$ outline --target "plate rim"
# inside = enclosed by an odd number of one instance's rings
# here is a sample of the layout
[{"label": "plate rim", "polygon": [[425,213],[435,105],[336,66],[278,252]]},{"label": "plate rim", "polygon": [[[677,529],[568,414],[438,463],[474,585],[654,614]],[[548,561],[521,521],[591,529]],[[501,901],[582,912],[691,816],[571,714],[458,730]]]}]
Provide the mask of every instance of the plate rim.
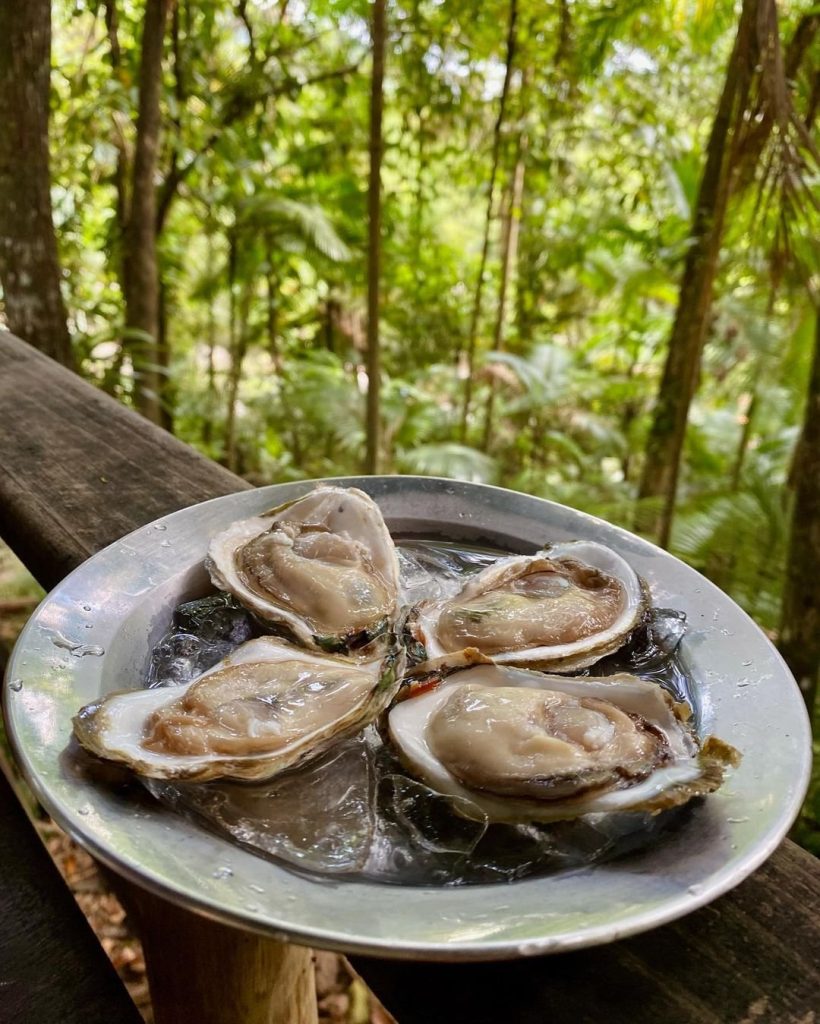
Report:
[{"label": "plate rim", "polygon": [[[659,927],[707,905],[742,882],[772,855],[785,837],[804,800],[811,774],[811,734],[809,718],[799,689],[779,651],[752,618],[740,606],[691,566],[644,538],[596,516],[544,498],[492,485],[421,475],[335,476],[287,482],[242,490],[185,506],[140,526],[101,549],[63,578],[41,601],[22,630],[8,663],[2,701],[8,737],[19,769],[37,797],[56,822],[83,848],[127,880],[182,908],[263,936],[352,953],[395,959],[457,962],[499,960],[593,947]],[[318,935],[315,929],[284,921],[273,922],[221,905],[206,895],[185,892],[106,848],[52,798],[45,781],[38,776],[15,730],[10,681],[17,676],[27,640],[41,613],[70,582],[88,571],[89,563],[108,555],[141,533],[176,517],[183,518],[193,510],[280,487],[296,485],[308,490],[321,483],[354,486],[398,480],[416,481],[446,487],[488,490],[529,500],[605,527],[626,540],[637,541],[665,561],[671,560],[719,592],[767,645],[777,667],[792,686],[793,709],[802,708],[802,738],[809,742],[794,744],[800,753],[799,774],[789,802],[780,808],[777,826],[730,870],[722,869],[696,893],[688,891],[613,925],[606,922],[587,926],[580,931],[546,936],[538,940],[515,941],[508,939],[476,944],[462,940],[423,943],[391,937],[358,941],[346,933],[325,931]],[[488,886],[469,886],[469,890],[506,888],[503,884]],[[520,880],[516,885],[538,882],[538,878]],[[390,885],[390,890],[403,890],[400,886]],[[418,891],[416,886],[403,891]]]}]

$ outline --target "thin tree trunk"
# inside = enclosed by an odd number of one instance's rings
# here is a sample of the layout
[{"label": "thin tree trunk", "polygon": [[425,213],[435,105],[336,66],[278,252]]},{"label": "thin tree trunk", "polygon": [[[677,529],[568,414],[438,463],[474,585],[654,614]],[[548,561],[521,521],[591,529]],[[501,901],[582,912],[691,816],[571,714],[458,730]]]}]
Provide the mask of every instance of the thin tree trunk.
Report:
[{"label": "thin tree trunk", "polygon": [[815,345],[803,426],[796,450],[790,482],[794,490],[794,499],[779,645],[780,650],[799,684],[810,714],[813,710],[820,681],[820,310],[816,316]]},{"label": "thin tree trunk", "polygon": [[[523,199],[527,137],[524,133],[520,133],[517,141],[515,166],[510,189],[502,251],[502,261],[497,310],[493,340],[494,351],[503,351],[505,344],[505,326],[509,285],[517,258],[519,231],[521,220],[521,208]],[[486,452],[490,445],[492,437],[495,394],[495,381],[491,377],[485,409],[485,415],[481,448]]]},{"label": "thin tree trunk", "polygon": [[[216,369],[215,365],[216,327],[214,300],[212,295],[208,300],[207,328],[208,350],[206,403],[206,411],[203,419],[202,440],[204,445],[209,446],[213,437],[213,420],[216,407]],[[211,251],[210,236],[209,237],[209,252]]]},{"label": "thin tree trunk", "polygon": [[242,287],[242,293],[239,305],[236,332],[236,343],[233,347],[231,365],[228,384],[228,406],[226,424],[226,466],[233,472],[240,472],[239,465],[240,454],[236,440],[236,410],[244,360],[248,347],[249,317],[252,288],[246,281]]},{"label": "thin tree trunk", "polygon": [[675,321],[670,338],[668,354],[648,440],[639,498],[661,498],[660,509],[653,515],[649,529],[664,547],[668,544],[689,407],[696,389],[701,357],[711,311],[713,288],[731,184],[733,142],[746,99],[751,75],[754,33],[760,0],[744,0],[735,41],[708,145],[706,163],[700,184]]},{"label": "thin tree trunk", "polygon": [[222,461],[227,467],[235,457],[234,452],[235,414],[241,368],[237,357],[239,353],[239,336],[237,324],[236,279],[238,256],[238,244],[235,229],[229,233],[228,272],[229,316],[229,347],[231,362],[228,373],[228,389]]},{"label": "thin tree trunk", "polygon": [[474,370],[477,335],[482,309],[485,272],[489,249],[489,240],[493,214],[495,189],[500,157],[501,139],[516,47],[517,0],[510,0],[505,63],[505,72],[497,117],[494,129],[490,176],[481,253],[466,350],[466,371],[460,429],[460,440],[463,445],[466,441],[474,378]]},{"label": "thin tree trunk", "polygon": [[267,270],[266,279],[267,317],[268,348],[279,382],[281,407],[285,420],[288,425],[291,442],[291,451],[295,464],[299,466],[303,458],[296,414],[291,404],[289,391],[290,383],[278,340],[278,309],[277,298],[279,286],[278,278],[273,269],[273,252],[271,239],[267,235],[266,240]]},{"label": "thin tree trunk", "polygon": [[[117,154],[114,180],[116,193],[116,235],[114,243],[115,262],[120,268],[120,277],[122,278],[121,270],[123,237],[127,228],[128,216],[128,153],[124,136],[115,121],[112,138]],[[109,44],[109,58],[112,74],[123,86],[122,57],[118,31],[118,13],[115,0],[105,0],[105,21]]]},{"label": "thin tree trunk", "polygon": [[379,471],[380,420],[379,294],[380,289],[381,223],[381,179],[380,174],[383,145],[382,133],[383,89],[386,25],[385,0],[374,0],[372,29],[373,53],[370,118],[370,173],[368,197],[369,236],[368,255],[368,293],[367,360],[368,385],[366,419],[366,448],[365,473],[374,474]]},{"label": "thin tree trunk", "polygon": [[27,0],[23,3],[0,0],[0,269],[6,322],[13,332],[65,366],[72,366],[71,344],[66,321],[66,312],[60,289],[60,269],[52,214],[48,141],[51,28],[51,6],[49,0]]},{"label": "thin tree trunk", "polygon": [[159,290],[158,305],[157,365],[159,369],[160,383],[160,425],[169,432],[173,434],[175,397],[170,377],[171,353],[168,329],[169,315],[168,309],[169,303],[169,289],[160,272],[158,283]]},{"label": "thin tree trunk", "polygon": [[[111,139],[117,151],[114,179],[116,197],[115,218],[111,244],[111,260],[120,282],[123,296],[127,294],[124,261],[124,241],[128,223],[129,209],[128,183],[129,173],[129,162],[128,149],[124,135],[116,118],[112,118],[113,128]],[[122,67],[122,54],[119,38],[119,24],[116,0],[104,0],[104,16],[109,45],[109,56],[112,78],[117,79],[122,87],[126,87]],[[122,338],[117,338],[119,349],[104,377],[102,388],[108,393],[114,395],[121,382],[121,373],[125,352],[125,345]]]},{"label": "thin tree trunk", "polygon": [[159,289],[155,226],[156,214],[155,184],[161,124],[160,105],[163,45],[167,16],[174,0],[147,0],[143,28],[139,81],[139,106],[136,141],[132,174],[131,203],[125,242],[126,326],[135,375],[135,405],[152,422],[160,423],[160,376],[157,370],[157,348],[159,329]]}]

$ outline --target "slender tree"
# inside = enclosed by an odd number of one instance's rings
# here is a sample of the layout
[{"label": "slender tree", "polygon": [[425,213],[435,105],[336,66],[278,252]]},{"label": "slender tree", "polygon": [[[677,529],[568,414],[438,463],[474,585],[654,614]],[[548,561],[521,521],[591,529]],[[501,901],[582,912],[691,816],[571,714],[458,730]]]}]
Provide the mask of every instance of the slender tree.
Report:
[{"label": "slender tree", "polygon": [[72,366],[70,341],[60,283],[60,269],[52,214],[48,141],[51,29],[51,6],[49,0],[28,0],[24,3],[0,0],[0,270],[6,322],[11,330],[62,364]]},{"label": "slender tree", "polygon": [[468,334],[466,354],[466,368],[460,429],[460,438],[462,445],[466,441],[474,378],[474,369],[477,337],[483,304],[484,285],[495,199],[495,191],[500,159],[502,134],[516,50],[517,0],[510,0],[505,60],[505,73],[496,121],[494,127],[491,166],[481,252]]},{"label": "slender tree", "polygon": [[173,0],[147,0],[143,28],[139,77],[139,105],[132,175],[130,206],[125,235],[124,272],[127,335],[134,368],[136,407],[148,418],[157,423],[161,422],[160,403],[160,382],[158,370],[159,303],[159,285],[155,226],[156,214],[155,186],[161,125],[160,104],[164,36],[168,16]]},{"label": "slender tree", "polygon": [[780,635],[780,649],[799,684],[811,715],[820,683],[820,311],[815,322],[815,344],[803,425],[793,461],[790,483],[794,496]]},{"label": "slender tree", "polygon": [[722,93],[712,127],[695,207],[694,217],[675,319],[647,446],[639,496],[661,498],[661,506],[648,527],[664,547],[668,542],[689,408],[696,389],[702,351],[709,322],[713,289],[730,189],[732,144],[735,137],[741,107],[745,105],[751,73],[756,22],[761,0],[744,0],[734,45],[729,61]]},{"label": "slender tree", "polygon": [[386,23],[385,0],[374,0],[372,26],[373,60],[370,113],[370,171],[368,197],[368,280],[367,361],[368,385],[366,419],[366,448],[365,471],[371,474],[377,473],[379,468],[380,420],[379,294],[380,287],[381,228],[381,166],[383,146],[382,126]]},{"label": "slender tree", "polygon": [[798,148],[813,148],[805,126],[795,111],[790,92],[820,25],[820,15],[805,15],[798,23],[784,55],[781,49],[776,0],[744,0],[737,32],[707,150],[707,155],[697,199],[690,241],[668,353],[648,441],[638,497],[661,499],[648,527],[665,547],[670,533],[689,408],[697,387],[701,358],[710,320],[713,290],[727,209],[732,194],[749,186],[774,131],[778,155],[770,155],[763,179],[778,167],[788,185],[793,183]]},{"label": "slender tree", "polygon": [[[519,232],[521,221],[525,174],[525,160],[528,144],[526,132],[522,130],[517,133],[515,162],[512,177],[508,185],[502,244],[502,259],[493,343],[494,351],[502,351],[505,346],[505,329],[507,314],[508,296],[511,280],[517,260]],[[482,438],[482,449],[487,452],[492,439],[495,392],[495,380],[491,379],[485,407],[485,414]],[[526,95],[525,85],[522,81],[522,97]]]}]

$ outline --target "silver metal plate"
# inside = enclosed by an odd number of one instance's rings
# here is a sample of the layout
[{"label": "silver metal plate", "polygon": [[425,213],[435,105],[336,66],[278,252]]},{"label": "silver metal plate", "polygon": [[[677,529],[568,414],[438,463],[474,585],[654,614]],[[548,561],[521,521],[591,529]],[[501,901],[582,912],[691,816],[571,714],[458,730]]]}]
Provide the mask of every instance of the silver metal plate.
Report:
[{"label": "silver metal plate", "polygon": [[424,889],[351,881],[314,881],[247,852],[152,803],[135,804],[74,771],[64,754],[71,735],[71,718],[82,705],[111,690],[140,684],[151,648],[167,627],[175,604],[206,591],[202,563],[210,537],[231,522],[306,493],[316,482],[277,485],[223,497],[174,513],[123,538],[83,564],[47,596],[23,631],[10,663],[4,691],[4,708],[15,752],[29,782],[51,815],[96,857],[132,881],[187,908],[248,929],[317,946],[386,957],[459,960],[499,959],[567,950],[609,941],[671,921],[701,906],[738,884],[771,854],[794,820],[808,784],[811,756],[809,723],[799,691],[775,648],[742,610],[698,573],[651,544],[588,515],[540,499],[487,486],[418,477],[342,478],[339,483],[361,487],[378,501],[392,532],[492,544],[515,551],[530,551],[547,542],[575,538],[599,541],[619,551],[648,582],[656,603],[685,611],[689,626],[682,653],[697,684],[703,733],[714,733],[739,748],[744,760],[721,789],[696,808],[684,827],[642,853],[568,874],[497,885]]}]

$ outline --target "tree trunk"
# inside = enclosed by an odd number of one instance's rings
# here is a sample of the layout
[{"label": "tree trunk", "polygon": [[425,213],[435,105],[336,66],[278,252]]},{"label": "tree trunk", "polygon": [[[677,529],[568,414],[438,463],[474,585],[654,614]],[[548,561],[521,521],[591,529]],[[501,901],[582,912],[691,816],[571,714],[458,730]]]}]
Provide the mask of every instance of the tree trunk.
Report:
[{"label": "tree trunk", "polygon": [[52,215],[48,141],[51,26],[50,0],[27,0],[22,4],[11,0],[0,0],[0,269],[6,321],[10,330],[65,366],[72,366],[72,356],[64,303],[60,289],[60,268]]},{"label": "tree trunk", "polygon": [[[525,165],[525,156],[527,148],[527,136],[523,133],[519,133],[516,150],[516,159],[512,181],[510,185],[504,237],[502,247],[502,262],[496,318],[493,341],[494,351],[503,351],[505,344],[504,332],[510,279],[517,260],[518,242],[524,187]],[[491,378],[486,404],[481,448],[486,452],[490,445],[492,437],[494,404],[495,398],[495,380]]]},{"label": "tree trunk", "polygon": [[160,378],[160,425],[170,433],[173,433],[174,425],[175,392],[170,377],[171,355],[170,339],[168,330],[169,320],[169,288],[160,271],[158,281],[158,325],[157,348],[157,362]]},{"label": "tree trunk", "polygon": [[367,396],[365,473],[374,474],[379,471],[380,414],[379,302],[381,241],[380,237],[381,215],[381,184],[383,89],[386,26],[385,0],[374,0],[372,29],[373,55],[370,118],[370,173],[368,197],[369,236],[368,255],[368,294],[367,359],[368,389]]},{"label": "tree trunk", "polygon": [[732,158],[737,129],[747,99],[754,49],[754,34],[760,0],[744,0],[735,41],[708,145],[706,163],[700,184],[676,316],[669,343],[668,353],[648,441],[639,498],[662,498],[661,507],[653,516],[648,528],[664,547],[668,544],[689,407],[696,389],[701,357],[711,311],[713,287],[731,184]]},{"label": "tree trunk", "polygon": [[484,281],[489,248],[489,239],[493,214],[495,189],[500,157],[501,139],[516,47],[517,0],[510,0],[506,54],[505,74],[494,131],[490,175],[481,254],[466,349],[466,370],[460,429],[460,440],[463,445],[466,441],[470,408],[472,397],[475,357],[478,328],[482,312]]},{"label": "tree trunk", "polygon": [[159,289],[155,226],[156,214],[155,185],[161,124],[160,105],[163,45],[167,15],[174,0],[147,0],[143,29],[139,81],[139,106],[132,178],[131,199],[124,254],[127,343],[132,357],[135,380],[134,395],[136,408],[155,423],[161,422],[160,407],[161,382],[158,371]]},{"label": "tree trunk", "polygon": [[796,450],[790,482],[794,490],[794,499],[779,645],[781,652],[798,682],[811,716],[820,682],[820,310],[816,316],[815,345],[803,426]]}]

